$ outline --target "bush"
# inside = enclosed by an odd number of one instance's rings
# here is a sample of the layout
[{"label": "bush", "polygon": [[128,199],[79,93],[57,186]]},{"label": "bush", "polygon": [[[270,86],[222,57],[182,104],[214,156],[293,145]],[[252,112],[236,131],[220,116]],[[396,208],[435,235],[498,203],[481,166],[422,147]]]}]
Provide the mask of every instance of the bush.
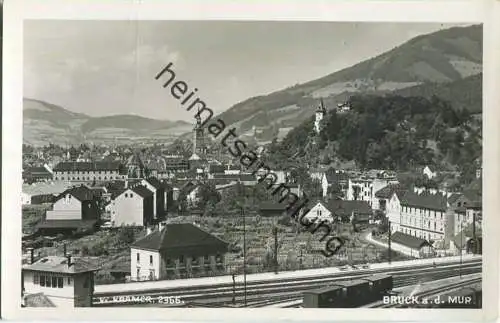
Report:
[{"label": "bush", "polygon": [[81,249],[81,255],[84,256],[88,256],[89,254],[89,250],[88,246],[83,246]]},{"label": "bush", "polygon": [[135,232],[134,228],[128,227],[121,227],[119,230],[118,236],[118,240],[126,244],[130,244],[134,242],[135,240]]}]

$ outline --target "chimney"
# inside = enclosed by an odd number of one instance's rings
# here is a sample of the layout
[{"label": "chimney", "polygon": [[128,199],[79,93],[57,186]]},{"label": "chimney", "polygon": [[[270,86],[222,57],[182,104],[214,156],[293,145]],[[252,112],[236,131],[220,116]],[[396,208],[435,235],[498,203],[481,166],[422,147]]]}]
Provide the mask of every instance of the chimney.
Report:
[{"label": "chimney", "polygon": [[73,264],[71,261],[71,255],[67,254],[69,255],[66,255],[68,268],[69,267]]}]

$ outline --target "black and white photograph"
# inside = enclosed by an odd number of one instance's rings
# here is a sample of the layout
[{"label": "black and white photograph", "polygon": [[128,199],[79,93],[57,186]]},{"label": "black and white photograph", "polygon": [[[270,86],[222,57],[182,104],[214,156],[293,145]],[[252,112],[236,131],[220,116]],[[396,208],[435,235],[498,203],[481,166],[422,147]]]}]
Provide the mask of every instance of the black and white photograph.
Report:
[{"label": "black and white photograph", "polygon": [[485,28],[482,21],[397,21],[262,19],[123,19],[24,19],[22,23],[21,84],[22,136],[15,141],[22,146],[22,172],[18,175],[17,212],[7,216],[19,218],[19,231],[20,295],[12,293],[21,312],[30,308],[67,309],[71,308],[192,310],[205,307],[224,314],[225,308],[300,311],[313,308],[328,309],[367,309],[412,309],[417,317],[427,309],[482,310],[485,247],[484,219],[494,216],[484,205],[483,136],[483,67]]}]

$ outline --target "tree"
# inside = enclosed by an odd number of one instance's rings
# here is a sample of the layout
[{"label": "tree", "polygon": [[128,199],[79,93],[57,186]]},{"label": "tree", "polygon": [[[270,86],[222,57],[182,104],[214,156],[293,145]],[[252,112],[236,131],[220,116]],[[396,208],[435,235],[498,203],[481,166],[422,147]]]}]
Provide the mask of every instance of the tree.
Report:
[{"label": "tree", "polygon": [[118,236],[118,240],[128,245],[134,242],[135,240],[135,232],[134,228],[122,226],[119,229]]}]

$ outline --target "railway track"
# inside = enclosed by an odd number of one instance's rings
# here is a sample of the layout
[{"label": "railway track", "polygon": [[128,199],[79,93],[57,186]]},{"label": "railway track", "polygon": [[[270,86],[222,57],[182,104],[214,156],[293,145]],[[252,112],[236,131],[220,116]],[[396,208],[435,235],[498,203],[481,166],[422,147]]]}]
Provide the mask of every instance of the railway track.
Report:
[{"label": "railway track", "polygon": [[[94,300],[94,306],[146,306],[152,304],[159,306],[194,306],[203,302],[207,306],[233,306],[244,305],[244,286],[238,284],[233,288],[232,283],[218,286],[198,286],[182,287],[143,292],[123,292],[118,294],[97,294]],[[265,307],[301,298],[304,291],[328,286],[336,281],[366,277],[375,274],[373,270],[360,270],[360,272],[347,272],[344,276],[337,274],[319,278],[286,279],[278,281],[252,282],[247,284],[247,307]],[[384,273],[394,275],[394,288],[414,284],[418,281],[424,282],[454,276],[459,264],[448,264],[433,268],[416,268],[400,270],[389,270],[379,271],[375,273]],[[481,272],[481,262],[462,263],[462,274]],[[178,297],[183,300],[183,304],[159,304],[158,299],[164,297]],[[140,297],[147,298],[146,302],[134,302],[132,297]],[[233,294],[236,304],[232,304]]]}]

